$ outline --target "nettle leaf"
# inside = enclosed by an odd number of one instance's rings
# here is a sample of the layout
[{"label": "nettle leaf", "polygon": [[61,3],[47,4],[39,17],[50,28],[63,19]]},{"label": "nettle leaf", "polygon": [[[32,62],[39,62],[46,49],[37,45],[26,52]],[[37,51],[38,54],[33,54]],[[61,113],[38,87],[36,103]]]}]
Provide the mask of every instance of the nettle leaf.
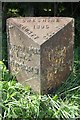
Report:
[{"label": "nettle leaf", "polygon": [[56,101],[58,98],[58,96],[56,94],[55,97],[54,95],[52,99]]},{"label": "nettle leaf", "polygon": [[12,93],[10,96],[11,98],[15,96],[16,96],[16,92]]}]

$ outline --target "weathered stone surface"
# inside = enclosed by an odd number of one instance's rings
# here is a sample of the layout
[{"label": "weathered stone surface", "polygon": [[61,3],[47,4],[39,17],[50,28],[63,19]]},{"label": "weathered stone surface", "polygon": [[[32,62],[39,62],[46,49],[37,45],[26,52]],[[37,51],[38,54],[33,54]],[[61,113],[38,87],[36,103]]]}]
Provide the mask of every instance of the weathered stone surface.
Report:
[{"label": "weathered stone surface", "polygon": [[38,92],[41,93],[47,93],[51,91],[51,90],[55,90],[68,76],[72,68],[73,58],[73,51],[74,31],[74,20],[73,18],[61,17],[24,17],[26,18],[23,17],[19,18],[9,18],[7,21],[8,44],[9,54],[8,53],[9,62],[9,67],[11,72],[15,74],[18,81],[25,85],[26,83],[31,86],[33,90]]}]

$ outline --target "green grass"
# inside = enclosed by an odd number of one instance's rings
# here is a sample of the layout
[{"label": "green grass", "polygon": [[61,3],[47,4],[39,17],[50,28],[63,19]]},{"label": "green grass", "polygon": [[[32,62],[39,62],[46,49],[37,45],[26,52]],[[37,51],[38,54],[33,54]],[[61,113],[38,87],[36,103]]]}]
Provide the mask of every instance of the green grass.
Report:
[{"label": "green grass", "polygon": [[80,62],[78,56],[78,49],[75,50],[74,59],[74,65],[73,70],[69,77],[68,78],[55,93],[56,94],[49,95],[51,94],[45,95],[39,95],[35,93],[31,90],[29,86],[24,87],[19,83],[16,82],[15,77],[12,76],[6,68],[2,61],[0,61],[0,90],[2,93],[2,98],[0,104],[0,105],[2,108],[2,115],[0,115],[3,119],[4,120],[12,120],[13,117],[16,120],[32,120],[37,119],[35,120],[44,119],[49,119],[54,118],[61,120],[71,119],[76,119],[80,118]]},{"label": "green grass", "polygon": [[0,60],[2,60],[2,28],[1,30],[2,26],[2,22],[0,18]]}]

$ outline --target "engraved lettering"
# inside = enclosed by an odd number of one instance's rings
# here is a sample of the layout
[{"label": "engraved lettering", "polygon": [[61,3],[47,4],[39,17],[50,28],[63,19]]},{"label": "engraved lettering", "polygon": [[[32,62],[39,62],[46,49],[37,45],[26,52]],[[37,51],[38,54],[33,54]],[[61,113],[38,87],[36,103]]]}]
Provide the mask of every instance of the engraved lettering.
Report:
[{"label": "engraved lettering", "polygon": [[31,22],[31,19],[28,19],[27,22]]},{"label": "engraved lettering", "polygon": [[26,20],[23,20],[23,24],[25,21]]},{"label": "engraved lettering", "polygon": [[33,19],[33,22],[35,22],[35,19]]},{"label": "engraved lettering", "polygon": [[49,29],[49,25],[46,25],[46,29]]},{"label": "engraved lettering", "polygon": [[38,36],[37,36],[33,39],[38,39],[40,37]]},{"label": "engraved lettering", "polygon": [[35,25],[34,24],[33,29],[49,29],[49,25]]},{"label": "engraved lettering", "polygon": [[40,29],[40,25],[37,25],[37,29]]},{"label": "engraved lettering", "polygon": [[32,31],[28,31],[30,32],[28,34],[34,33]]},{"label": "engraved lettering", "polygon": [[41,26],[41,29],[44,29],[44,26]]},{"label": "engraved lettering", "polygon": [[27,72],[25,73],[32,72],[34,74],[39,74],[39,68],[37,66],[33,67],[34,66],[27,66],[24,62],[23,64],[13,60],[10,62],[11,66],[14,66],[14,71],[16,71],[16,72],[21,69],[22,70]]},{"label": "engraved lettering", "polygon": [[31,37],[36,36],[36,34],[31,34]]},{"label": "engraved lettering", "polygon": [[22,27],[24,25],[20,24],[19,23],[19,27]]},{"label": "engraved lettering", "polygon": [[43,22],[46,22],[46,19],[43,19]]},{"label": "engraved lettering", "polygon": [[28,32],[29,30],[30,29],[26,28],[25,31]]},{"label": "engraved lettering", "polygon": [[[48,53],[48,58],[49,62],[51,62],[52,63],[53,71],[55,74],[59,71],[61,71],[65,69],[66,65],[64,64],[64,60],[66,56],[66,47],[61,48],[61,49],[57,47],[56,49],[52,50],[51,49]],[[55,53],[56,56],[54,56]],[[55,68],[55,69],[54,70],[54,68]]]},{"label": "engraved lettering", "polygon": [[50,22],[50,18],[49,17],[48,22]]},{"label": "engraved lettering", "polygon": [[39,19],[38,22],[41,22]]},{"label": "engraved lettering", "polygon": [[34,69],[34,73],[37,74],[39,73],[39,70],[36,66]]},{"label": "engraved lettering", "polygon": [[25,29],[26,27],[27,26],[23,26],[22,29]]},{"label": "engraved lettering", "polygon": [[35,29],[35,25],[34,24],[33,29]]}]

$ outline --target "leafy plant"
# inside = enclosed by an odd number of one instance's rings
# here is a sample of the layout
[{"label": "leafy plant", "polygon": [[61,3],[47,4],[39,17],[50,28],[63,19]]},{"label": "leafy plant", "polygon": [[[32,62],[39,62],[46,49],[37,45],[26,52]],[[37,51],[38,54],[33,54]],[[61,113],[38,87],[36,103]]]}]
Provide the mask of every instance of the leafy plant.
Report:
[{"label": "leafy plant", "polygon": [[9,8],[7,14],[8,16],[12,16],[15,17],[19,16],[19,10],[18,9],[14,9],[13,7],[13,9]]},{"label": "leafy plant", "polygon": [[[11,76],[2,61],[0,61],[0,71],[1,75],[0,86],[1,90],[0,88],[2,95],[2,99],[0,105],[2,108],[3,112],[2,114],[3,120],[5,119],[14,118],[24,118],[28,119],[35,118],[38,116],[39,112],[39,97],[32,92],[29,86],[25,86],[25,87],[23,86],[14,79],[10,77],[9,76],[9,75]],[[10,81],[9,79],[7,80],[8,77],[12,79]]]}]

